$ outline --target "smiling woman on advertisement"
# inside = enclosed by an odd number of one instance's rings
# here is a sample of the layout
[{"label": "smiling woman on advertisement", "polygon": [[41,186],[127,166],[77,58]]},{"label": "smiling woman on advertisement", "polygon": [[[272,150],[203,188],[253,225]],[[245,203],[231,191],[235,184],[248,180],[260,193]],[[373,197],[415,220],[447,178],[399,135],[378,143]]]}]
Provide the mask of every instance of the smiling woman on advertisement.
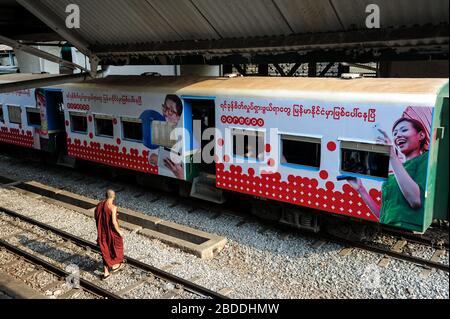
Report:
[{"label": "smiling woman on advertisement", "polygon": [[390,149],[390,165],[393,171],[382,185],[382,196],[381,207],[368,193],[360,179],[348,180],[349,184],[358,192],[371,210],[379,219],[381,223],[420,231],[423,223],[424,207],[428,159],[429,139],[430,141],[429,127],[431,116],[431,108],[415,108],[409,107],[395,123],[392,128],[393,142],[386,132],[380,129],[383,136],[376,140],[379,144],[392,145]]}]

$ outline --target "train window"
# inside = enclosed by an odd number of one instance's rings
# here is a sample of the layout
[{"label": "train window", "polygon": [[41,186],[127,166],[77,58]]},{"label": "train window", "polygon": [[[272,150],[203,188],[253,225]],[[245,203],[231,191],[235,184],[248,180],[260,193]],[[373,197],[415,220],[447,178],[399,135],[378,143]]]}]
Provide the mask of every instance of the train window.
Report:
[{"label": "train window", "polygon": [[171,136],[171,132],[176,128],[176,124],[164,121],[152,121],[152,144],[157,145],[163,146],[168,148],[172,148],[176,142],[176,140],[171,139],[170,136]]},{"label": "train window", "polygon": [[87,133],[88,128],[87,127],[87,116],[83,114],[70,113],[71,131],[77,133]]},{"label": "train window", "polygon": [[107,116],[99,115],[95,115],[95,131],[97,136],[112,137],[114,136],[113,124],[113,120],[111,117]]},{"label": "train window", "polygon": [[41,121],[40,110],[35,108],[31,108],[29,107],[27,108],[26,108],[28,124],[30,126],[41,127]]},{"label": "train window", "polygon": [[321,152],[321,139],[312,137],[300,136],[287,135],[283,134],[281,137],[281,143],[282,151],[281,164],[290,164],[320,168]]},{"label": "train window", "polygon": [[143,141],[143,137],[142,122],[140,119],[126,118],[122,118],[122,128],[123,138],[126,140],[138,141],[142,142]]},{"label": "train window", "polygon": [[9,122],[13,124],[22,124],[21,113],[22,112],[20,107],[18,106],[8,105]]},{"label": "train window", "polygon": [[4,119],[3,107],[1,103],[0,106],[0,123],[4,123],[5,122]]},{"label": "train window", "polygon": [[389,167],[389,156],[390,146],[386,145],[372,144],[347,141],[341,141],[341,169],[343,172],[347,172],[371,176],[384,178],[388,177]]},{"label": "train window", "polygon": [[242,129],[233,129],[232,133],[233,141],[233,155],[236,156],[243,157],[247,159],[264,160],[264,149],[265,139],[264,132],[255,131]]}]

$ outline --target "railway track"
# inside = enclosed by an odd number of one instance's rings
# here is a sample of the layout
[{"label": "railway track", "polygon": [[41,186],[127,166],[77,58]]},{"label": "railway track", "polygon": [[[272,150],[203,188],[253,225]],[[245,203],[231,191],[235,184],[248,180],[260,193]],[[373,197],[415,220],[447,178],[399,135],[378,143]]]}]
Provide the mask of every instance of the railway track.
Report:
[{"label": "railway track", "polygon": [[[422,235],[417,235],[382,226],[381,230],[382,234],[392,237],[395,241],[395,245],[382,245],[371,242],[365,242],[349,240],[323,233],[313,234],[309,232],[299,231],[294,232],[310,237],[319,241],[327,241],[337,243],[347,247],[355,248],[379,254],[383,257],[388,257],[408,262],[419,265],[428,269],[437,269],[448,272],[450,267],[439,262],[439,256],[443,254],[448,254],[449,243],[448,242],[448,236],[446,241],[438,240],[432,236]],[[190,198],[186,199],[167,194],[161,191],[159,195],[168,197],[173,200],[173,205],[178,205],[182,202],[193,208],[189,211],[205,208],[208,204],[208,210],[212,210],[217,213],[212,218],[221,214],[226,214],[234,216],[238,216],[250,222],[253,220],[261,222],[257,217],[249,216],[244,216],[242,212],[210,203],[206,204],[202,201]],[[403,249],[411,243],[413,243],[429,247],[435,251],[429,259],[415,256],[407,253]],[[0,183],[7,184],[13,184],[18,182],[15,180],[5,177],[0,176]],[[88,174],[78,173],[73,178],[79,180],[89,178]],[[262,222],[265,226],[268,229],[276,227],[273,225]],[[159,200],[157,196],[155,200]]]},{"label": "railway track", "polygon": [[[152,298],[215,299],[227,299],[228,297],[162,270],[126,256],[125,268],[104,281],[95,272],[101,265],[101,256],[97,245],[88,241],[5,208],[0,208],[0,246],[15,255],[55,275],[57,282],[72,275],[66,268],[76,269],[77,277],[79,274],[80,288],[96,296],[112,299],[133,298],[133,292],[140,289],[152,291]],[[6,269],[8,265],[1,266]]]},{"label": "railway track", "polygon": [[[248,215],[246,208],[240,209],[239,205],[226,206],[210,202],[206,202],[195,198],[183,198],[164,191],[151,188],[151,192],[158,195],[151,201],[157,201],[163,198],[167,198],[173,201],[174,207],[183,203],[190,207],[190,212],[201,209],[208,210],[212,210],[218,214],[230,215],[245,218],[249,221],[258,221],[265,224],[265,220],[255,216]],[[402,230],[379,224],[381,233],[389,235],[403,238],[410,242],[414,242],[431,246],[443,247],[449,250],[448,225],[446,240],[441,239],[437,239],[429,234],[433,229],[422,235],[410,233]],[[67,176],[71,178],[73,182],[83,182],[90,186],[96,181],[92,179],[92,173],[98,177],[108,179],[97,171],[90,170],[86,172],[82,170],[78,170],[68,169],[63,167],[50,164],[45,167],[56,172],[64,171]],[[42,163],[34,156],[29,156],[25,158],[17,158],[12,155],[0,153],[0,158],[3,157],[14,161],[16,165],[34,166],[42,170]],[[102,181],[104,184],[100,185],[104,188],[108,187],[113,188],[119,193],[124,190],[131,184],[137,186],[135,183],[130,183],[129,180],[117,182],[118,181]],[[13,184],[19,181],[8,177],[0,175],[0,185],[9,183]],[[144,195],[147,189],[142,186],[138,186],[141,190],[134,196],[138,198]],[[63,185],[61,189],[70,188],[70,185]],[[272,224],[267,227],[274,227]]]},{"label": "railway track", "polygon": [[434,250],[432,256],[428,259],[420,257],[407,253],[405,247],[411,243],[417,243],[417,241],[412,241],[410,242],[406,239],[402,237],[397,237],[394,245],[379,244],[374,242],[364,242],[353,240],[348,240],[326,234],[320,234],[319,237],[331,242],[337,243],[349,248],[355,248],[379,254],[383,259],[381,260],[379,265],[383,265],[383,262],[387,261],[389,257],[395,259],[405,261],[411,263],[430,269],[436,269],[449,272],[449,265],[439,262],[440,257],[445,254],[448,254],[448,250],[440,247],[434,248],[425,244],[421,244]]},{"label": "railway track", "polygon": [[0,266],[0,270],[7,273],[11,273],[21,281],[31,285],[33,289],[45,296],[52,298],[65,299],[81,298],[84,299],[116,299],[121,297],[82,278],[73,281],[68,283],[66,279],[72,277],[73,273],[52,264],[47,261],[13,245],[4,240],[0,240],[0,254],[3,262]]}]

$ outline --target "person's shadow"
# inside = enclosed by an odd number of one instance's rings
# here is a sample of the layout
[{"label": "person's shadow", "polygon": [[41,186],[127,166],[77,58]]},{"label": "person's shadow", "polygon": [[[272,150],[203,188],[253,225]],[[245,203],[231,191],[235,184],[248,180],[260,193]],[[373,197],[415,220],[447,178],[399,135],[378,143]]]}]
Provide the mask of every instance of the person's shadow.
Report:
[{"label": "person's shadow", "polygon": [[81,250],[73,251],[63,245],[59,247],[54,245],[56,244],[53,241],[51,244],[41,238],[35,239],[36,238],[31,238],[25,234],[23,234],[18,236],[19,242],[23,246],[42,256],[46,257],[56,262],[58,262],[66,266],[71,265],[77,265],[81,271],[93,272],[99,269],[100,262],[88,255],[82,254],[83,249],[81,246],[80,249]]}]

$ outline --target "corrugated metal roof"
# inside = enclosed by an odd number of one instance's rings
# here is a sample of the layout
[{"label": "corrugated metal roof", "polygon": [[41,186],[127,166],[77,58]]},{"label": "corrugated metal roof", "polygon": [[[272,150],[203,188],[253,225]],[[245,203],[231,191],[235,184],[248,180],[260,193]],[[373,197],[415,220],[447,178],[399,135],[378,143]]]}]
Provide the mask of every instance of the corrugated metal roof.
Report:
[{"label": "corrugated metal roof", "polygon": [[[267,37],[268,44],[272,36],[282,37],[290,35],[341,32],[352,30],[360,30],[365,33],[366,6],[374,3],[380,6],[382,28],[432,24],[436,25],[449,23],[448,8],[449,0],[292,0],[126,0],[77,0],[76,4],[81,8],[81,29],[69,30],[94,48],[112,48],[116,51],[125,52],[130,46],[135,48],[143,44],[151,48],[151,44],[178,42],[190,40],[210,40],[213,47],[215,40],[232,39],[249,39]],[[52,13],[56,20],[63,28],[67,14],[64,10],[73,0],[22,0],[23,2],[33,4],[39,11]],[[330,37],[330,49],[340,43]],[[271,46],[267,45],[268,50],[275,50]],[[178,51],[174,47],[171,51]]]},{"label": "corrugated metal roof", "polygon": [[335,11],[328,1],[306,0],[301,1],[295,0],[276,0],[274,1],[295,33],[321,32],[338,31],[343,31]]},{"label": "corrugated metal roof", "polygon": [[447,23],[449,22],[449,1],[443,0],[353,0],[332,0],[331,2],[335,8],[336,12],[346,29],[356,28],[357,29],[365,29],[365,18],[368,14],[363,14],[369,4],[377,4],[380,9],[380,15],[381,25],[383,28],[390,27],[396,27],[416,25]]}]

